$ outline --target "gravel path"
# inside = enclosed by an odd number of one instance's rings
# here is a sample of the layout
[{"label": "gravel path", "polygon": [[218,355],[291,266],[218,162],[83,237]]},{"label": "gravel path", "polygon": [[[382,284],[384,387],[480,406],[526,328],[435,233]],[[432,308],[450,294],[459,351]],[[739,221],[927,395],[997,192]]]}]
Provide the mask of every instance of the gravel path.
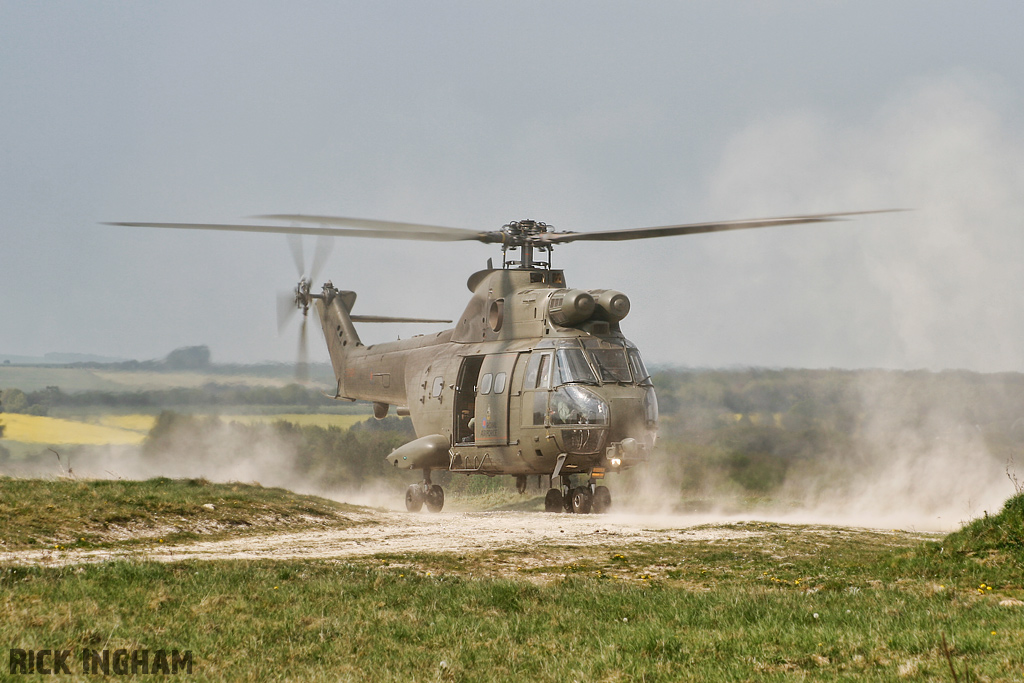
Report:
[{"label": "gravel path", "polygon": [[129,549],[77,550],[35,550],[0,553],[0,564],[66,565],[128,558],[161,561],[231,559],[247,560],[270,559],[340,559],[378,554],[473,552],[504,549],[529,549],[539,546],[584,547],[603,546],[617,548],[636,543],[659,543],[746,538],[762,534],[757,530],[728,525],[714,527],[702,526],[711,520],[695,517],[663,517],[625,514],[593,515],[552,514],[535,512],[459,512],[432,514],[370,511],[347,516],[359,523],[349,528],[275,532],[262,535],[247,534],[225,539],[161,545],[156,538],[151,545]]}]

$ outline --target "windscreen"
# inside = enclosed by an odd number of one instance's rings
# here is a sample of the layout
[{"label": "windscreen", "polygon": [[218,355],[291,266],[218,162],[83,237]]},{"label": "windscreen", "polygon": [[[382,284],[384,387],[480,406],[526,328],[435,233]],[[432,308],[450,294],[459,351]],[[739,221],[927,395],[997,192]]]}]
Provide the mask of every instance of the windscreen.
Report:
[{"label": "windscreen", "polygon": [[638,385],[647,386],[652,386],[652,382],[649,374],[643,362],[638,350],[634,348],[629,348],[627,352],[633,374],[634,380]]},{"label": "windscreen", "polygon": [[586,384],[598,384],[597,380],[582,350],[578,348],[560,348],[556,353],[557,364],[559,376],[559,384],[581,383]]},{"label": "windscreen", "polygon": [[632,379],[626,355],[624,348],[589,348],[588,352],[595,368],[599,375],[602,382],[618,382],[631,383]]}]

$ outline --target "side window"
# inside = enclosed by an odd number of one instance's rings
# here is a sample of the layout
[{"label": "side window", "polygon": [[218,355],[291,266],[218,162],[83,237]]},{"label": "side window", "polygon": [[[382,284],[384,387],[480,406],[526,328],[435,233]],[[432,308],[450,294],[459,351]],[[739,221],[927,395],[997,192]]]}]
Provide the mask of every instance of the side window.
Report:
[{"label": "side window", "polygon": [[444,384],[444,380],[442,376],[439,376],[434,378],[431,391],[431,397],[439,397],[443,389]]},{"label": "side window", "polygon": [[499,394],[503,392],[505,387],[506,383],[507,376],[505,372],[500,372],[495,375],[493,390],[495,394]]},{"label": "side window", "polygon": [[491,373],[484,374],[480,380],[479,395],[486,395],[490,393],[492,386],[493,380],[493,376]]},{"label": "side window", "polygon": [[540,365],[536,382],[533,388],[545,388],[549,386],[549,382],[551,369],[551,353],[545,353],[540,356]]},{"label": "side window", "polygon": [[538,374],[541,355],[539,354],[534,354],[530,357],[527,369],[523,389],[531,389],[536,388]]}]

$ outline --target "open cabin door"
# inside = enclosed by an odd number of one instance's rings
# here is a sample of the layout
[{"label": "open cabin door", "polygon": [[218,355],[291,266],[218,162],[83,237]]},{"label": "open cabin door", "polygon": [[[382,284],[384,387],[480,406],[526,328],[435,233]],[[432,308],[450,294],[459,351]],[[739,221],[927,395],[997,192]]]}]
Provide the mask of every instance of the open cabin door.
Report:
[{"label": "open cabin door", "polygon": [[489,446],[506,445],[509,441],[509,433],[508,418],[511,381],[517,353],[504,353],[485,356],[480,367],[475,406],[474,432],[476,444]]}]

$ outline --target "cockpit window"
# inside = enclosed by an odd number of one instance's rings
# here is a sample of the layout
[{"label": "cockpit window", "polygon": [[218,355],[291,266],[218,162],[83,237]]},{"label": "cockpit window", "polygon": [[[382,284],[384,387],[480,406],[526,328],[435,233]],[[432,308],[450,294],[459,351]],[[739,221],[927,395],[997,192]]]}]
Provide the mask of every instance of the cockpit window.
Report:
[{"label": "cockpit window", "polygon": [[600,377],[602,382],[624,382],[629,384],[632,380],[624,348],[592,348],[588,350],[591,359]]},{"label": "cockpit window", "polygon": [[556,353],[557,366],[559,375],[558,384],[570,384],[574,383],[597,384],[597,380],[582,350],[578,348],[559,348]]},{"label": "cockpit window", "polygon": [[649,374],[643,362],[638,350],[634,348],[629,348],[627,352],[635,383],[644,386],[652,386],[652,382]]}]

